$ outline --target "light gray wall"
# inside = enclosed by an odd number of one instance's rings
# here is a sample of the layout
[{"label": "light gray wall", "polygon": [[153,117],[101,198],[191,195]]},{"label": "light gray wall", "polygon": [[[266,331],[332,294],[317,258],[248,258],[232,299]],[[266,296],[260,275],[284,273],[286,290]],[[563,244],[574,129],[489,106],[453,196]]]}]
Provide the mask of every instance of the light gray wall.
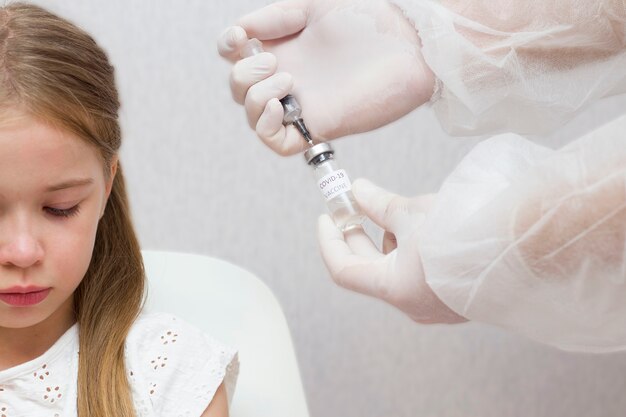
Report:
[{"label": "light gray wall", "polygon": [[[382,303],[340,289],[331,282],[321,262],[315,237],[315,219],[324,209],[308,168],[299,156],[280,159],[263,146],[246,126],[243,110],[231,101],[227,83],[229,67],[215,52],[216,35],[239,16],[267,3],[261,0],[205,0],[165,1],[85,0],[81,1],[39,0],[42,4],[82,25],[106,48],[116,68],[123,105],[122,120],[125,142],[121,156],[131,194],[135,222],[144,248],[200,253],[225,259],[253,271],[273,289],[283,306],[293,334],[312,417],[444,416],[487,417],[518,416],[533,417],[618,416],[626,415],[626,354],[591,356],[559,352],[489,326],[474,323],[457,327],[419,326]],[[434,191],[476,141],[447,138],[428,109],[421,109],[395,124],[375,132],[335,143],[338,157],[353,178],[364,176],[394,191],[408,195]],[[548,142],[554,145],[565,142],[572,134],[589,128],[593,119],[604,118],[625,107],[625,100],[613,100],[587,113],[579,122],[562,130]]]}]

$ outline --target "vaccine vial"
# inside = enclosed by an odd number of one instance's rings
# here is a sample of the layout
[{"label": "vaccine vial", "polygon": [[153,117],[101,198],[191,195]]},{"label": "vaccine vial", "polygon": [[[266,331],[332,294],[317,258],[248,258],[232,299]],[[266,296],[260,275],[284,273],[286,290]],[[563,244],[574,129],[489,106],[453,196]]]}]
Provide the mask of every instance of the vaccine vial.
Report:
[{"label": "vaccine vial", "polygon": [[345,170],[340,169],[334,157],[334,151],[328,143],[320,143],[307,150],[304,154],[305,159],[310,166],[312,166],[318,187],[324,198],[330,211],[332,217],[338,228],[345,232],[361,225],[365,219],[351,191],[351,183]]}]

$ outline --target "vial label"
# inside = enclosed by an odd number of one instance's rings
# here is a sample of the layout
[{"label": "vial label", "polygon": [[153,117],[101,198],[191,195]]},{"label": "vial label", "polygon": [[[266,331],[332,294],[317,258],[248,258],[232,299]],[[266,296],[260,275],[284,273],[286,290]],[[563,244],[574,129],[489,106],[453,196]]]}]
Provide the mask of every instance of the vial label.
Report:
[{"label": "vial label", "polygon": [[351,183],[345,170],[341,169],[328,174],[321,178],[318,183],[320,190],[326,201],[328,201],[341,194],[351,190]]}]

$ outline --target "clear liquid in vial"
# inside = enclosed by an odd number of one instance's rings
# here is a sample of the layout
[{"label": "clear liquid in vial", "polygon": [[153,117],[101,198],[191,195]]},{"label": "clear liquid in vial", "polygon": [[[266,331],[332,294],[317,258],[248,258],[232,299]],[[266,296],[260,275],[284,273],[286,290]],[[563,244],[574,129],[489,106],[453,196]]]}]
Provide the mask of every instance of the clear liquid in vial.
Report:
[{"label": "clear liquid in vial", "polygon": [[355,198],[349,190],[348,192],[343,193],[336,196],[327,202],[327,205],[331,213],[331,216],[338,228],[344,231],[352,229],[361,225],[365,219],[365,216],[361,213]]}]

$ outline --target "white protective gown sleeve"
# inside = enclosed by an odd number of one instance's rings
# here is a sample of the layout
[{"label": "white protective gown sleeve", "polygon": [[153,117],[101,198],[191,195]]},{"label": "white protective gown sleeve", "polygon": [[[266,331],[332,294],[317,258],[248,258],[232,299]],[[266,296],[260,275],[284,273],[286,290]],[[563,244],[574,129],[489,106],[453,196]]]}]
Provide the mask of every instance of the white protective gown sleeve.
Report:
[{"label": "white protective gown sleeve", "polygon": [[[569,350],[600,352],[626,349],[626,139],[626,116],[556,151],[534,144],[511,133],[487,140],[475,148],[443,184],[436,205],[427,217],[419,245],[427,281],[433,290],[451,309],[468,318],[509,328],[533,339]],[[626,4],[624,0],[470,1],[392,0],[415,25],[422,42],[424,58],[438,79],[437,89],[431,101],[443,127],[451,134],[471,135],[513,132],[524,135],[544,135],[564,124],[587,105],[603,97],[626,92]]]},{"label": "white protective gown sleeve", "polygon": [[452,135],[477,135],[512,132],[524,135],[543,136],[561,126],[590,104],[601,98],[626,92],[626,0],[498,0],[455,1],[451,0],[390,0],[413,22],[420,36],[424,59],[437,77],[437,87],[431,103],[444,129]]},{"label": "white protective gown sleeve", "polygon": [[558,151],[545,148],[513,134],[500,135],[483,142],[474,148],[446,180],[425,222],[419,244],[427,282],[444,303],[459,314],[469,319],[498,325],[563,349],[592,352],[606,352],[626,349],[626,136],[626,115],[582,137]]}]

